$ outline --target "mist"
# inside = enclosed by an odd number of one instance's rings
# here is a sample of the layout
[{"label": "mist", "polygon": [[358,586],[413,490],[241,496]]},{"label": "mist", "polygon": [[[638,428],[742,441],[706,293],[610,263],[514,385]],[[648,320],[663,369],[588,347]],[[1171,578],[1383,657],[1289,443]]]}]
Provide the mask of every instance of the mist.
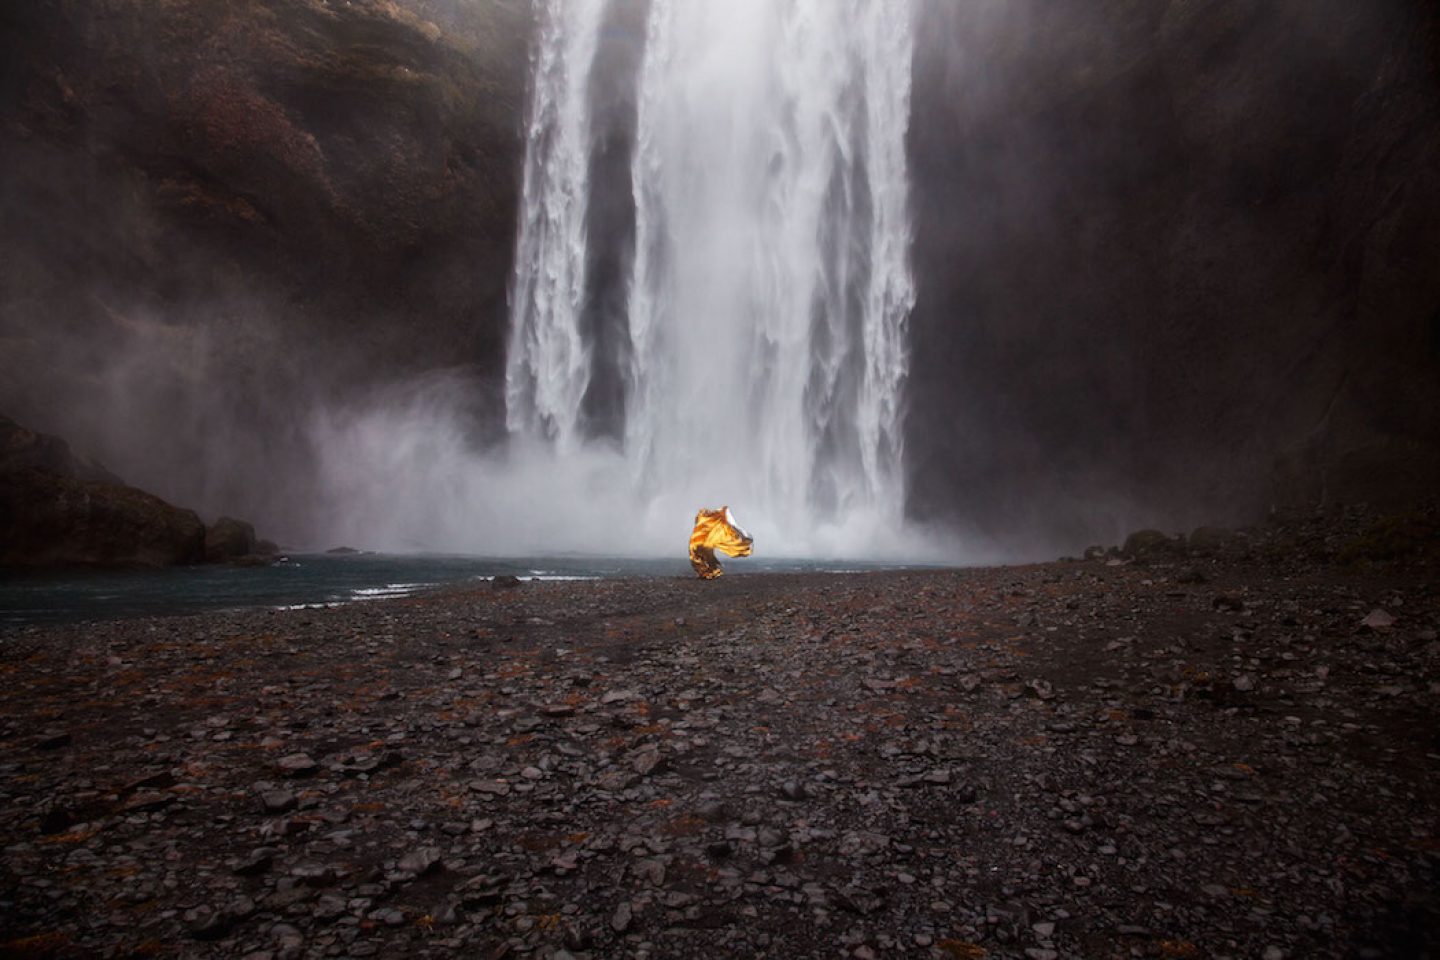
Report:
[{"label": "mist", "polygon": [[[709,499],[678,493],[643,498],[636,495],[631,458],[601,444],[563,452],[546,443],[515,441],[486,450],[475,448],[465,421],[455,413],[467,385],[446,379],[408,384],[373,398],[367,405],[316,414],[310,425],[325,503],[319,508],[316,546],[339,543],[373,550],[450,552],[502,557],[525,557],[568,554],[647,557],[680,555],[694,519],[696,502],[722,504],[718,485]],[[874,515],[854,514],[838,522],[801,530],[780,517],[734,505],[738,518],[771,558],[859,558],[937,562],[954,559],[943,541],[925,539],[914,531],[883,523]]]}]

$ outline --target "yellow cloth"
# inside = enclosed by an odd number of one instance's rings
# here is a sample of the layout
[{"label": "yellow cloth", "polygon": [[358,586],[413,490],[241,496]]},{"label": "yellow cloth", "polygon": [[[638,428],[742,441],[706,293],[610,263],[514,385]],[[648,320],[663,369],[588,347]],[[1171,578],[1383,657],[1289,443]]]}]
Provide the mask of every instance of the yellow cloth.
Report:
[{"label": "yellow cloth", "polygon": [[717,578],[724,573],[714,553],[718,551],[732,557],[742,557],[751,555],[753,540],[744,530],[735,525],[727,506],[716,510],[701,509],[697,514],[689,545],[690,561],[698,576],[707,580]]}]

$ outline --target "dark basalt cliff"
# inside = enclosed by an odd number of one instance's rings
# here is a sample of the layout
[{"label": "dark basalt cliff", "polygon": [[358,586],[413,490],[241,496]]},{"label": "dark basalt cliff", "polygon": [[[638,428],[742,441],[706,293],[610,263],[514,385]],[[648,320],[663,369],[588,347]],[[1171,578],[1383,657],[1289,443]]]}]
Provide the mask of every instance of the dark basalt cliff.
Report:
[{"label": "dark basalt cliff", "polygon": [[70,310],[97,309],[95,299],[116,310],[178,312],[230,298],[295,311],[334,334],[380,338],[396,365],[431,365],[463,347],[482,357],[498,354],[492,325],[468,321],[501,314],[513,227],[529,11],[520,1],[482,4],[464,20],[447,19],[441,2],[274,0],[219,4],[194,0],[158,5],[127,0],[42,0],[6,10],[5,189],[8,313],[19,295],[69,294]]},{"label": "dark basalt cliff", "polygon": [[139,0],[35,0],[0,10],[0,222],[0,409],[100,456],[137,482],[173,500],[285,521],[257,473],[304,487],[307,452],[297,424],[318,400],[439,367],[469,364],[482,384],[502,355],[506,289],[514,229],[530,10],[525,0],[462,3],[457,0],[274,0],[146,2]]},{"label": "dark basalt cliff", "polygon": [[911,128],[919,302],[912,321],[912,509],[1012,539],[1028,531],[1041,541],[1110,537],[1141,519],[1173,525],[1323,500],[1403,501],[1435,493],[1440,469],[1440,8],[1420,0],[1231,0],[1202,4],[1145,0],[933,0],[925,5]]},{"label": "dark basalt cliff", "polygon": [[162,566],[199,562],[205,558],[206,529],[194,511],[177,508],[159,498],[125,484],[99,464],[74,455],[63,440],[26,429],[0,415],[0,541],[0,569],[68,565],[109,566],[119,565]]}]

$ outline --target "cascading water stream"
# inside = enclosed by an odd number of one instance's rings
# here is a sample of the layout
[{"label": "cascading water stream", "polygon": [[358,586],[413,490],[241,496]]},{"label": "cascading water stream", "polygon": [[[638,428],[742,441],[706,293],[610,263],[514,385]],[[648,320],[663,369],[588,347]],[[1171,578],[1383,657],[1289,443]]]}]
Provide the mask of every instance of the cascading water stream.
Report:
[{"label": "cascading water stream", "polygon": [[[904,480],[900,417],[906,368],[905,325],[914,297],[908,258],[910,232],[905,137],[909,116],[912,32],[910,4],[868,0],[651,0],[638,76],[632,158],[634,252],[625,318],[623,452],[637,522],[651,526],[686,522],[698,506],[734,505],[765,545],[864,553],[876,531],[895,530],[903,514]],[[591,189],[590,71],[606,16],[603,0],[550,0],[544,7],[535,67],[507,366],[507,423],[513,435],[553,444],[561,466],[585,440],[582,403],[599,359],[584,321],[586,245],[608,240],[587,218]]]},{"label": "cascading water stream", "polygon": [[513,432],[542,435],[566,448],[576,442],[579,409],[589,378],[590,352],[580,330],[580,313],[584,294],[585,224],[589,198],[590,119],[585,95],[596,49],[604,0],[547,0],[535,60],[511,316],[511,333],[506,372],[507,427]]}]

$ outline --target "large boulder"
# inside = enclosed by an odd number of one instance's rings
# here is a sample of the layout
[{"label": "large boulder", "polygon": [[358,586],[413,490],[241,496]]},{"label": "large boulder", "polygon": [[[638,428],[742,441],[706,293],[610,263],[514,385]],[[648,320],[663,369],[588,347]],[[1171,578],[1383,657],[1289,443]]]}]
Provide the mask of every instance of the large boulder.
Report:
[{"label": "large boulder", "polygon": [[0,567],[40,567],[70,565],[114,566],[119,565],[160,566],[200,562],[204,557],[205,529],[197,515],[123,483],[99,465],[74,455],[64,440],[25,429],[7,418],[0,417],[0,531]]},{"label": "large boulder", "polygon": [[1131,533],[1126,539],[1122,551],[1126,555],[1134,558],[1174,553],[1183,549],[1183,541],[1177,538],[1172,538],[1163,532],[1152,529],[1145,529]]},{"label": "large boulder", "polygon": [[0,527],[7,532],[0,544],[0,567],[93,566],[164,566],[199,562],[203,559],[204,526],[193,511],[180,509],[155,496],[132,487],[87,481],[32,469],[0,474]]},{"label": "large boulder", "polygon": [[234,560],[257,553],[257,540],[253,525],[230,517],[222,517],[206,530],[204,541],[205,561],[213,563]]}]

